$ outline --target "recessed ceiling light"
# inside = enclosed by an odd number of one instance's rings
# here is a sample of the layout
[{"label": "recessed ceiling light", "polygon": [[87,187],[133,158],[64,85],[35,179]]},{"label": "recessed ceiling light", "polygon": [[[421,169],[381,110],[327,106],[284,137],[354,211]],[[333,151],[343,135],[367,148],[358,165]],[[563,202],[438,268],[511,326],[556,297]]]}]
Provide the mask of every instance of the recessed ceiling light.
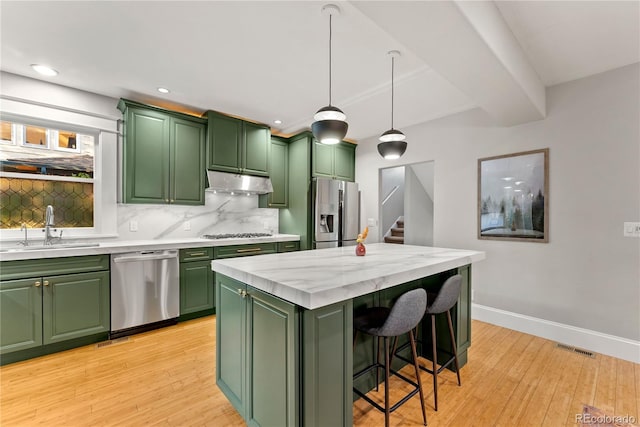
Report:
[{"label": "recessed ceiling light", "polygon": [[282,124],[282,120],[276,119],[275,121],[274,119],[274,124],[278,124],[276,125]]},{"label": "recessed ceiling light", "polygon": [[45,65],[36,64],[32,64],[31,67],[37,72],[43,75],[48,76],[55,76],[59,73],[57,71],[50,67]]},{"label": "recessed ceiling light", "polygon": [[157,88],[158,92],[164,93],[165,94],[170,92],[170,90],[166,88],[162,87],[159,87]]}]

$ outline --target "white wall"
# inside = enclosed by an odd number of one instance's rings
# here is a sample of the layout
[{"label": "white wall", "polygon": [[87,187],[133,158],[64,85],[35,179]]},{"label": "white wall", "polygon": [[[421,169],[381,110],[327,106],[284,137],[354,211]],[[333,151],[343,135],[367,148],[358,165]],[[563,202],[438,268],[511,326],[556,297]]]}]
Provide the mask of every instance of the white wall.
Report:
[{"label": "white wall", "polygon": [[[401,130],[407,135],[408,150],[400,160],[390,162],[383,160],[376,151],[377,138],[361,141],[357,150],[356,169],[363,196],[362,218],[378,218],[378,168],[430,160],[435,160],[434,221],[434,246],[481,250],[486,252],[486,259],[473,266],[472,277],[476,303],[483,306],[635,341],[640,341],[640,239],[623,237],[623,221],[640,221],[640,102],[639,65],[635,65],[547,88],[547,119],[508,128],[493,126],[489,117],[480,110],[474,110]],[[549,243],[489,241],[477,239],[477,159],[485,157],[541,148],[550,148]]]},{"label": "white wall", "polygon": [[[425,246],[433,246],[433,234],[434,230],[433,223],[433,201],[423,186],[422,182],[418,177],[415,171],[423,168],[432,169],[433,162],[429,162],[416,165],[412,165],[405,168],[404,228],[405,226],[404,241],[405,244]],[[427,175],[423,173],[425,179]]]}]

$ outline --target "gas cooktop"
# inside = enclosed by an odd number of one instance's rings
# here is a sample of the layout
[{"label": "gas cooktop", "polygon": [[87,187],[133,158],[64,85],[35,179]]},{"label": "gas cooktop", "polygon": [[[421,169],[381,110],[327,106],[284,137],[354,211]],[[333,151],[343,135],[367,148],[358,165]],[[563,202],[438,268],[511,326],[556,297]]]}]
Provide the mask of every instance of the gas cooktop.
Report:
[{"label": "gas cooktop", "polygon": [[265,237],[269,237],[273,235],[270,233],[229,233],[225,234],[221,234],[203,235],[202,237],[206,239],[217,239],[238,238],[246,238]]}]

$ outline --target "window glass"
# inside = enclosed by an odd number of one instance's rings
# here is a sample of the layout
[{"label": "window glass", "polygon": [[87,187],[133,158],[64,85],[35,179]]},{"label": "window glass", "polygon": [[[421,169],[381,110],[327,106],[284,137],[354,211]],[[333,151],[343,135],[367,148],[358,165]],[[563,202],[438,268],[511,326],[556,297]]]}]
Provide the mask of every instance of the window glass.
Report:
[{"label": "window glass", "polygon": [[12,122],[0,121],[0,141],[12,143],[13,141]]},{"label": "window glass", "polygon": [[2,140],[12,144],[0,144],[0,194],[1,214],[0,229],[9,229],[20,228],[24,222],[29,228],[42,227],[42,218],[47,205],[53,205],[56,211],[56,227],[94,227],[94,194],[95,136],[70,130],[60,129],[51,129],[46,127],[3,121],[1,124]]},{"label": "window glass", "polygon": [[49,145],[48,143],[47,130],[44,128],[33,126],[25,126],[25,137],[24,144],[30,146],[34,146],[43,148],[47,148]]}]

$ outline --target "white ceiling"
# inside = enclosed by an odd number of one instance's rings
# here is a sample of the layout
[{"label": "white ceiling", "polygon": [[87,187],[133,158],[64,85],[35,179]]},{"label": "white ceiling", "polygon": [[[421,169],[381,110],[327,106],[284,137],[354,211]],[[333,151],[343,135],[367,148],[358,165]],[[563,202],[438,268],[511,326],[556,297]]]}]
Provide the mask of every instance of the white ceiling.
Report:
[{"label": "white ceiling", "polygon": [[[483,108],[505,125],[544,118],[544,87],[609,70],[640,61],[640,3],[636,1],[500,1],[496,2],[358,1],[235,1],[40,2],[0,1],[1,70],[114,97],[124,97],[148,103],[182,105],[196,112],[212,109],[266,123],[278,131],[289,134],[310,126],[314,112],[328,103],[328,17],[321,14],[322,5],[332,2],[339,5],[343,12],[333,19],[333,104],[344,110],[350,125],[348,138],[357,140],[379,134],[390,127],[390,50],[399,49],[403,54],[396,62],[394,127],[401,128],[476,107]],[[46,62],[61,73],[52,79],[39,76],[28,65]],[[155,90],[160,86],[171,88],[171,93],[164,96]],[[275,118],[283,121],[283,125],[273,125]]]}]

